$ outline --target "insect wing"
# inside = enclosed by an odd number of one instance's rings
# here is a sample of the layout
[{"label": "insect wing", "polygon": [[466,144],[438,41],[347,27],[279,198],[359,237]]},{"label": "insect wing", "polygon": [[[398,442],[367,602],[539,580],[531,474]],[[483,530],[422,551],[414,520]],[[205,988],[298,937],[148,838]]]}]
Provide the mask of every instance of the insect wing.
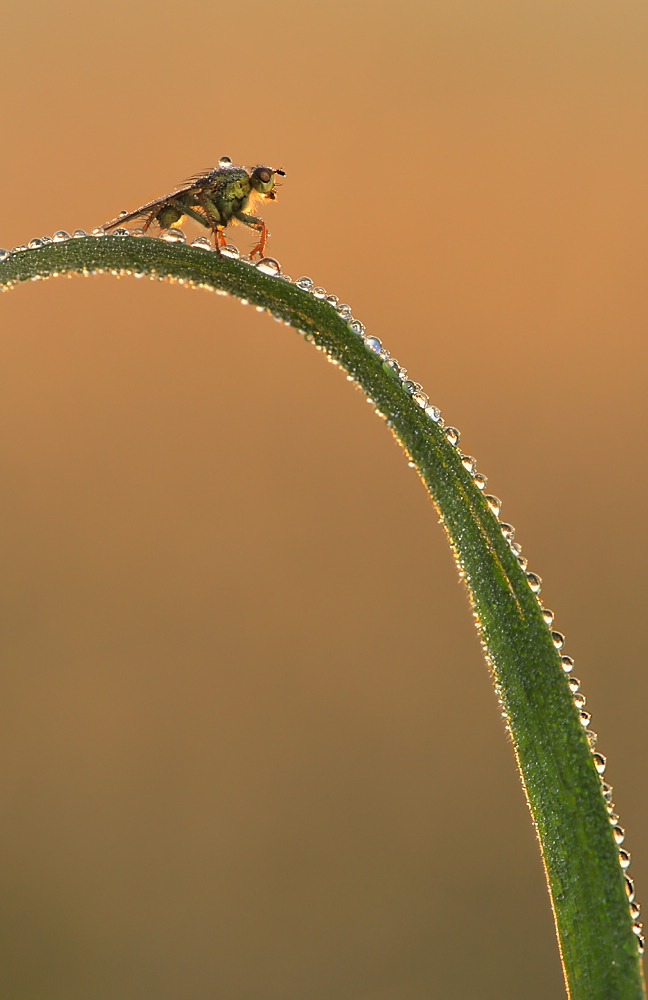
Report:
[{"label": "insect wing", "polygon": [[155,209],[160,209],[170,201],[180,195],[186,194],[200,187],[195,181],[170,193],[160,198],[154,200],[133,211],[120,216],[104,224],[101,228],[108,230],[124,223],[143,216],[153,214]]}]

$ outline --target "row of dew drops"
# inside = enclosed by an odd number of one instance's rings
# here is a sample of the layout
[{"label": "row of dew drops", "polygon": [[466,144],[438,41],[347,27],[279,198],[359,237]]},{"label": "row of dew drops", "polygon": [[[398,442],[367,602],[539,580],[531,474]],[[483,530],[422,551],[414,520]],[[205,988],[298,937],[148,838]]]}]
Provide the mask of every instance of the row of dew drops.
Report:
[{"label": "row of dew drops", "polygon": [[[574,659],[562,652],[565,642],[565,635],[553,629],[554,613],[542,607],[542,615],[551,635],[554,646],[561,653],[560,660],[591,751],[595,768],[600,777],[602,791],[614,839],[619,849],[619,864],[623,871],[630,912],[640,954],[644,954],[645,942],[640,916],[640,906],[635,900],[634,882],[627,873],[630,863],[630,853],[622,847],[625,837],[612,797],[613,789],[603,778],[606,767],[606,758],[596,750],[597,735],[590,727],[591,715],[585,709],[586,699],[580,690],[580,682],[573,674]],[[378,338],[367,334],[364,325],[352,316],[351,308],[304,275],[293,283],[301,290],[330,305],[348,325],[351,331],[362,339],[367,350],[380,358],[386,370],[401,383],[403,390],[444,433],[449,445],[458,449],[460,434],[456,428],[445,424],[438,407],[434,406],[420,384],[408,378],[408,373],[384,347]],[[62,230],[9,250],[0,249],[0,263],[12,254],[40,248],[50,243],[58,243],[77,238],[107,236],[101,227],[89,234],[79,229],[70,234]],[[509,523],[499,520],[500,530],[524,572],[531,591],[539,598],[542,582],[540,577],[527,569],[527,560],[519,543],[515,541],[515,530]],[[246,255],[241,256],[235,245],[227,244],[219,250],[222,255],[250,264],[263,273],[291,282],[292,278],[283,274],[277,259],[266,257],[255,263]],[[498,520],[502,504],[497,497],[484,492],[487,482],[486,477],[477,471],[476,460],[471,456],[459,452],[462,464],[470,474],[475,485],[482,493],[489,508]],[[179,228],[163,230],[159,238],[169,242],[186,244],[186,236]],[[142,229],[129,230],[118,228],[108,235],[115,237],[146,235]],[[198,237],[190,245],[213,253],[215,249],[207,238]],[[179,279],[177,283],[209,289],[223,295],[227,293],[210,285]],[[313,336],[300,329],[301,334],[313,342]],[[336,365],[340,362],[329,354],[327,359]],[[164,280],[164,276],[151,274],[152,279]],[[272,314],[276,321],[283,321],[281,316]],[[347,379],[355,382],[355,376],[348,374]],[[258,311],[266,311],[265,307],[257,306]],[[141,273],[135,272],[136,277],[144,277]]]}]

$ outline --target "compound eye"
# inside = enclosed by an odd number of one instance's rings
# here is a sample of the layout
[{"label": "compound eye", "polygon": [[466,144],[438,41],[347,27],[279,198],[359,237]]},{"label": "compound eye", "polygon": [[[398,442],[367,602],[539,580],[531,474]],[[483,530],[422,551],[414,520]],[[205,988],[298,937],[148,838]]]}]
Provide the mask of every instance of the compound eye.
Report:
[{"label": "compound eye", "polygon": [[265,168],[261,168],[256,171],[257,176],[259,180],[263,183],[268,183],[272,176],[270,171]]}]

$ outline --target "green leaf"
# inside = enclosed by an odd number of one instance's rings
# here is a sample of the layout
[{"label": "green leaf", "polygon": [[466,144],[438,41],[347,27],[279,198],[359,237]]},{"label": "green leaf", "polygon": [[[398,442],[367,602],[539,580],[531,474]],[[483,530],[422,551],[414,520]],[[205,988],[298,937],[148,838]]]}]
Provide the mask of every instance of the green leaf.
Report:
[{"label": "green leaf", "polygon": [[478,488],[470,462],[463,460],[452,435],[413,384],[407,383],[371,347],[380,351],[380,342],[366,341],[332,305],[281,277],[265,273],[253,265],[202,249],[145,237],[82,237],[10,254],[0,265],[0,286],[9,287],[17,283],[69,272],[135,273],[162,280],[170,279],[231,294],[263,308],[297,329],[328,353],[356,380],[376,406],[418,470],[439,513],[471,597],[493,679],[504,710],[521,776],[538,834],[552,902],[568,990],[572,1000],[640,1000],[645,996],[639,952],[627,898],[632,884],[625,881],[596,763],[603,768],[605,759],[592,755],[559,653],[560,637],[546,624],[537,595],[539,579],[525,572],[498,520],[496,498],[486,498]]}]

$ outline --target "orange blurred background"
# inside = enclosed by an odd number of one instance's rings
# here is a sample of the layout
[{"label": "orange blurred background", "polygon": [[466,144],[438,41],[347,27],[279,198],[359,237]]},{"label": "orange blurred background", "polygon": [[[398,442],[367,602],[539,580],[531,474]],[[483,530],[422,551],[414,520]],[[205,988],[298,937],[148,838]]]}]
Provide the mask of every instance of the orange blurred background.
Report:
[{"label": "orange blurred background", "polygon": [[[0,951],[6,1000],[424,1000],[546,1000],[565,996],[539,852],[474,626],[445,539],[418,479],[362,397],[298,335],[234,301],[172,286],[103,277],[27,284],[0,299],[1,610],[4,664],[0,702]],[[645,624],[645,453],[648,11],[640,0],[417,0],[237,5],[23,0],[2,5],[2,247],[61,229],[91,228],[166,191],[226,153],[237,163],[282,165],[288,173],[277,204],[266,206],[270,252],[294,278],[306,273],[344,300],[431,395],[499,496],[574,657],[627,835],[639,900],[648,898]],[[228,235],[245,251],[254,235],[239,228]]]}]

